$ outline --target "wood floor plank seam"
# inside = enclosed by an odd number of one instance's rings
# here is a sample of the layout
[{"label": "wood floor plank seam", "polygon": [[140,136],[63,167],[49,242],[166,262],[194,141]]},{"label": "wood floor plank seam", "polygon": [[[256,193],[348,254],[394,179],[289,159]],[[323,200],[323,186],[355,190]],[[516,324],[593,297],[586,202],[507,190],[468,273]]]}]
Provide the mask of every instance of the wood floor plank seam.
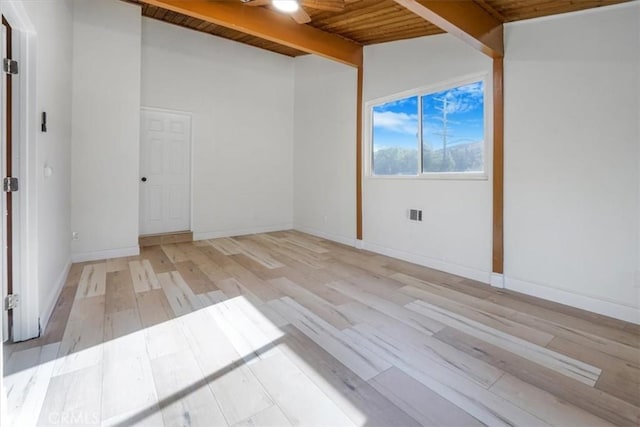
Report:
[{"label": "wood floor plank seam", "polygon": [[141,255],[73,264],[42,338],[5,346],[5,384],[10,384],[11,426],[48,425],[56,414],[111,425],[259,425],[478,426],[483,425],[640,426],[640,327],[591,313],[488,286],[475,281],[351,247],[293,230],[191,242],[168,241],[141,249]]},{"label": "wood floor plank seam", "polygon": [[564,400],[569,404],[582,409],[610,422],[615,425],[624,426],[637,426],[640,422],[640,408],[614,396],[600,391],[579,381],[568,378],[556,372],[540,366],[524,358],[452,328],[446,328],[436,334],[436,338],[448,343],[458,349],[495,366],[535,387],[548,392]]},{"label": "wood floor plank seam", "polygon": [[640,350],[628,343],[639,345],[640,341],[639,337],[632,338],[625,335],[624,343],[610,340],[608,335],[612,330],[606,329],[607,336],[603,337],[565,325],[559,324],[555,321],[542,317],[520,312],[486,300],[479,300],[458,292],[446,289],[441,286],[398,273],[391,277],[406,285],[400,291],[414,296],[419,299],[439,305],[446,301],[459,307],[467,306],[482,313],[486,313],[508,322],[514,322],[527,328],[534,328],[549,337],[561,337],[597,350],[604,350],[627,362],[633,362],[640,363]]},{"label": "wood floor plank seam", "polygon": [[392,337],[385,336],[377,331],[365,329],[364,336],[370,338],[374,344],[385,350],[389,362],[417,380],[436,393],[487,425],[501,425],[505,426],[522,425],[547,425],[538,418],[521,409],[488,391],[487,388],[449,370],[442,369],[440,365],[428,363],[426,359],[419,360],[404,358],[402,349]]},{"label": "wood floor plank seam", "polygon": [[464,319],[459,316],[422,301],[409,304],[405,307],[416,311],[450,326],[479,337],[484,340],[535,362],[593,387],[601,373],[601,369],[552,351],[527,341],[501,332],[495,329],[487,327],[469,319]]}]

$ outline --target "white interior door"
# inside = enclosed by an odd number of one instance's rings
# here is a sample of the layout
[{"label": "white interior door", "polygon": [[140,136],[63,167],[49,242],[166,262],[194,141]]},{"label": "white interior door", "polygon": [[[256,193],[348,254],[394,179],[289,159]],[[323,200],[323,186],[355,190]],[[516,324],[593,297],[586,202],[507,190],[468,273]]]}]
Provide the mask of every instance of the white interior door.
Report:
[{"label": "white interior door", "polygon": [[190,224],[191,134],[191,119],[189,115],[169,112],[143,109],[141,113],[141,157],[140,195],[141,199],[140,214],[140,233],[143,235],[190,230]]}]

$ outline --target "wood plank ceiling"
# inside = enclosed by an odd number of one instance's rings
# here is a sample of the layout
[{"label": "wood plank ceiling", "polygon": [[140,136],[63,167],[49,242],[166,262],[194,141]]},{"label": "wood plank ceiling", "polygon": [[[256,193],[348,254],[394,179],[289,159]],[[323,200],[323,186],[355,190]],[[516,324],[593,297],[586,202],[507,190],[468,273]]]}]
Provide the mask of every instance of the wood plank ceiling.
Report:
[{"label": "wood plank ceiling", "polygon": [[[312,19],[307,25],[363,45],[367,45],[443,33],[443,30],[419,17],[392,0],[345,0],[344,10],[339,12],[318,10],[308,7],[304,9]],[[630,0],[449,0],[453,1],[473,1],[501,22],[509,22],[570,12],[626,2]],[[302,51],[228,28],[147,4],[142,4],[142,15],[148,17],[239,42],[293,57],[307,54]],[[134,3],[143,3],[138,0],[125,0]],[[230,2],[241,0],[210,0]]]}]

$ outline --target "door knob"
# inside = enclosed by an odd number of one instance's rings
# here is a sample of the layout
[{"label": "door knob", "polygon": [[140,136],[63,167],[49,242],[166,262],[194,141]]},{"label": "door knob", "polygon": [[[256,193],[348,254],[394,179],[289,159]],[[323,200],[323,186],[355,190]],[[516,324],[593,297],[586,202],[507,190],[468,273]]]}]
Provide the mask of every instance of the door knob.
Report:
[{"label": "door knob", "polygon": [[142,177],[141,180],[142,182],[146,182],[147,180],[147,178],[146,177]]}]

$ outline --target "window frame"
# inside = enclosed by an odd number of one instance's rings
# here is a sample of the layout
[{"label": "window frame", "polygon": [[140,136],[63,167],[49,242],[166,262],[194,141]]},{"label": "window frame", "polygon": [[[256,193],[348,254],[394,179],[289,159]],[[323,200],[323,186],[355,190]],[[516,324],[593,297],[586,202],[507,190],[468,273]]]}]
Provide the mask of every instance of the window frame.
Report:
[{"label": "window frame", "polygon": [[[488,73],[478,73],[444,81],[431,85],[421,87],[370,100],[365,103],[366,117],[365,136],[365,177],[373,179],[410,180],[489,180],[489,173],[492,166],[490,154],[491,153],[493,128],[489,113],[492,109],[492,83]],[[483,156],[483,171],[463,172],[423,172],[423,114],[422,97],[431,94],[477,82],[483,81],[484,93],[483,97],[484,103],[483,107],[484,131]],[[418,96],[418,135],[417,142],[418,156],[417,175],[375,175],[373,169],[374,162],[373,137],[373,108],[383,104],[414,96]]]}]

